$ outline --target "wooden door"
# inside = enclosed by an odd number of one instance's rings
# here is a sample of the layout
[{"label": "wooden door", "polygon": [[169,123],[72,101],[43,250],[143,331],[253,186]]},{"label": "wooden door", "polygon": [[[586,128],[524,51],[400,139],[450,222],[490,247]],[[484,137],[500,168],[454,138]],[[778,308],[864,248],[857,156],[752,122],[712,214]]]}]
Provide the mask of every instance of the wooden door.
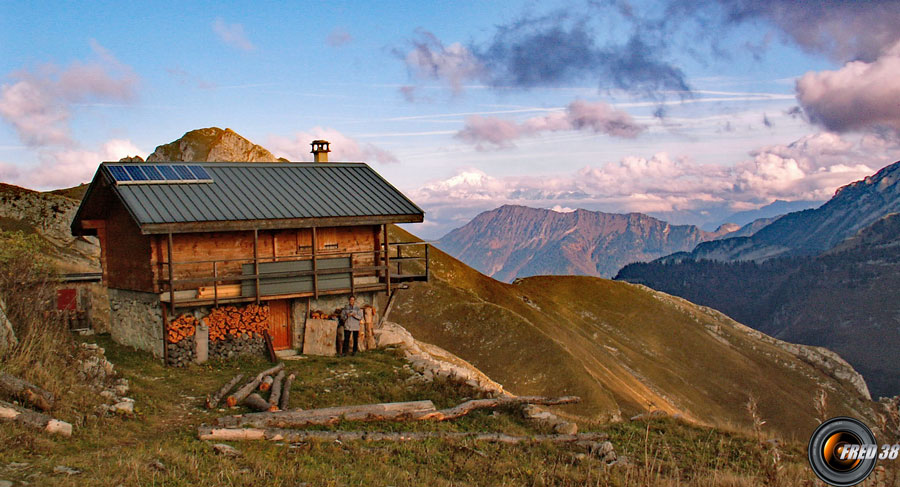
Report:
[{"label": "wooden door", "polygon": [[272,338],[274,350],[283,350],[291,347],[291,323],[290,302],[287,300],[268,301],[269,311],[269,332]]}]

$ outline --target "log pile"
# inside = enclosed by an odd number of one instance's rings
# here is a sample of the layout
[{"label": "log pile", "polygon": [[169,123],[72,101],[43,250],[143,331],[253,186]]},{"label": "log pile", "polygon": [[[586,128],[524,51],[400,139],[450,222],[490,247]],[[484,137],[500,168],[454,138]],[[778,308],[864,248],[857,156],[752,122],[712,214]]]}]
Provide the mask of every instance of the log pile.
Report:
[{"label": "log pile", "polygon": [[269,307],[252,304],[244,307],[228,306],[215,308],[202,320],[209,328],[209,358],[228,358],[235,355],[244,354],[256,355],[265,354],[265,341],[263,335],[268,330]]},{"label": "log pile", "polygon": [[332,320],[336,320],[340,317],[341,309],[337,309],[332,313],[330,314],[320,310],[312,310],[310,313],[310,318],[315,319]]},{"label": "log pile", "polygon": [[[264,371],[259,374],[249,382],[233,393],[226,398],[226,404],[230,407],[234,407],[237,405],[242,403],[253,391],[259,387],[265,377],[275,374],[284,369],[284,363],[280,363],[277,365]],[[268,402],[266,402],[266,409],[268,409]]]},{"label": "log pile", "polygon": [[186,338],[193,337],[195,333],[198,321],[193,315],[187,314],[183,314],[169,324],[167,334],[167,339],[168,343],[178,343]]},{"label": "log pile", "polygon": [[221,428],[202,426],[197,429],[200,440],[231,441],[262,440],[293,443],[314,440],[326,442],[367,441],[422,441],[430,439],[461,440],[479,441],[509,444],[537,443],[548,442],[557,444],[587,442],[596,443],[608,439],[608,435],[604,433],[555,434],[527,436],[517,436],[499,433],[451,432],[444,431],[424,432],[385,432],[363,431],[310,431],[270,428]]},{"label": "log pile", "polygon": [[0,401],[0,421],[8,421],[15,422],[30,427],[42,430],[48,433],[59,434],[63,436],[71,436],[72,432],[72,425],[66,422],[54,419],[47,415],[23,408],[14,404]]},{"label": "log pile", "polygon": [[230,337],[244,336],[250,338],[261,336],[268,329],[269,307],[252,304],[241,308],[233,306],[214,308],[206,318],[202,319],[209,328],[209,338],[211,342],[224,340]]}]

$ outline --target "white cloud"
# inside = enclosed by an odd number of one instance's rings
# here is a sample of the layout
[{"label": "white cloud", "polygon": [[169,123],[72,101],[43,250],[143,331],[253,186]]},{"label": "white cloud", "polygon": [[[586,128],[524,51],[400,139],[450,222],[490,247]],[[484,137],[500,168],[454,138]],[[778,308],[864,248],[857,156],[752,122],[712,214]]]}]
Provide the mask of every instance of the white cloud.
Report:
[{"label": "white cloud", "polygon": [[12,126],[23,143],[35,147],[58,145],[73,145],[70,135],[69,122],[75,104],[89,101],[102,102],[110,101],[129,102],[135,99],[138,78],[129,67],[121,63],[103,47],[92,40],[91,45],[96,59],[86,62],[74,62],[65,68],[49,63],[31,71],[21,70],[7,75],[14,81],[0,85],[0,117]]},{"label": "white cloud", "polygon": [[312,157],[310,143],[314,140],[326,140],[330,142],[330,149],[329,160],[337,162],[368,162],[391,163],[397,162],[396,158],[392,153],[373,144],[364,142],[360,142],[332,128],[316,127],[307,132],[303,131],[296,132],[293,136],[286,137],[274,135],[269,137],[265,146],[277,154],[283,155],[288,159],[294,161],[311,161]]},{"label": "white cloud", "polygon": [[228,24],[222,17],[217,17],[212,24],[212,29],[223,42],[228,45],[244,51],[251,51],[255,49],[254,44],[250,41],[245,32],[242,24],[238,23]]},{"label": "white cloud", "polygon": [[6,169],[0,163],[0,179],[33,189],[55,189],[73,186],[90,181],[100,163],[106,161],[117,161],[123,157],[137,155],[146,156],[146,154],[133,144],[130,140],[120,139],[111,139],[104,143],[97,150],[89,150],[74,148],[69,148],[58,150],[43,149],[39,154],[39,162],[31,168],[23,168],[14,166]]}]

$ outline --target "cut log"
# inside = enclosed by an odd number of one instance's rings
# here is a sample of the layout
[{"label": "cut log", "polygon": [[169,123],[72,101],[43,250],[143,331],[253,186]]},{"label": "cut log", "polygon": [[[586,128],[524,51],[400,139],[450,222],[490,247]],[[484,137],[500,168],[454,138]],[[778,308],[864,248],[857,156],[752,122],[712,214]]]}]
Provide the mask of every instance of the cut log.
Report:
[{"label": "cut log", "polygon": [[344,421],[421,421],[425,420],[442,421],[456,419],[478,409],[487,409],[526,404],[555,405],[577,403],[581,399],[576,396],[553,398],[538,396],[520,396],[473,400],[465,402],[452,408],[436,410],[431,401],[423,401],[374,404],[326,408],[298,411],[284,411],[269,413],[257,413],[219,418],[216,423],[221,426],[237,427],[243,426],[292,428],[316,425],[331,425]]},{"label": "cut log", "polygon": [[219,403],[225,395],[233,389],[243,378],[245,374],[239,374],[226,384],[220,389],[212,396],[207,396],[206,405],[207,409],[212,409],[218,406]]},{"label": "cut log", "polygon": [[66,422],[54,419],[49,416],[6,402],[0,400],[0,420],[5,421],[12,421],[53,434],[59,434],[65,436],[71,436],[72,432],[72,425]]},{"label": "cut log", "polygon": [[552,398],[540,396],[514,396],[489,399],[470,400],[451,408],[440,410],[433,413],[424,413],[413,418],[417,420],[431,420],[442,421],[456,419],[478,409],[489,409],[519,405],[533,404],[536,405],[557,405],[577,403],[581,401],[580,397],[574,396],[565,396],[556,398]]},{"label": "cut log", "polygon": [[55,402],[53,395],[49,392],[37,386],[17,377],[4,373],[0,373],[0,391],[11,397],[19,399],[43,411],[49,411],[53,406]]},{"label": "cut log", "polygon": [[313,440],[332,442],[337,441],[421,441],[431,439],[462,440],[481,441],[510,444],[535,443],[547,442],[554,443],[572,443],[582,441],[605,441],[609,437],[604,433],[583,433],[571,435],[556,434],[527,436],[516,436],[499,433],[447,432],[379,432],[357,431],[310,431],[270,428],[221,428],[202,426],[198,428],[198,437],[202,440],[228,441],[259,440],[286,442],[301,442]]},{"label": "cut log", "polygon": [[295,374],[290,374],[284,382],[282,393],[280,399],[279,409],[286,410],[289,408],[290,398],[290,390],[292,383],[295,378]]},{"label": "cut log", "polygon": [[265,376],[276,373],[284,368],[284,363],[282,362],[275,366],[260,373],[252,380],[243,386],[234,393],[226,398],[226,404],[230,407],[234,407],[239,404],[258,387],[259,384]]},{"label": "cut log", "polygon": [[271,391],[268,402],[270,406],[268,411],[275,411],[279,409],[279,401],[282,391],[282,384],[285,374],[283,369],[275,376],[271,387]]},{"label": "cut log", "polygon": [[269,408],[269,403],[258,394],[254,393],[247,396],[244,400],[242,404],[246,405],[252,409],[259,411],[267,411]]},{"label": "cut log", "polygon": [[216,423],[222,426],[293,427],[334,424],[342,421],[360,421],[399,420],[399,418],[408,418],[417,413],[435,412],[434,404],[429,400],[421,401],[373,404],[334,407],[299,411],[284,411],[268,413],[253,413],[244,415],[219,418]]},{"label": "cut log", "polygon": [[263,392],[267,391],[271,388],[274,381],[273,377],[270,375],[266,375],[262,380],[259,385],[259,390]]}]

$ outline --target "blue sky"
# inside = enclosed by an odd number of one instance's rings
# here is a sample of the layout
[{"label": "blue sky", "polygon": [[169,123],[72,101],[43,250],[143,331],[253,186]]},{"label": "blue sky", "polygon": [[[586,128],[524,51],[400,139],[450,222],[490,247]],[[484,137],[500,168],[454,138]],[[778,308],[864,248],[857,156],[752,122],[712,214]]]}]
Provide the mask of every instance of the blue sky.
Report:
[{"label": "blue sky", "polygon": [[290,160],[308,159],[309,141],[319,137],[332,140],[332,159],[367,161],[427,211],[427,221],[417,229],[425,237],[437,237],[482,211],[507,203],[566,210],[580,207],[615,212],[642,211],[679,223],[713,223],[736,211],[758,208],[775,200],[825,200],[839,187],[900,159],[900,4],[888,1],[856,2],[835,0],[811,3],[742,0],[638,1],[613,0],[558,2],[258,2],[148,2],[139,6],[116,2],[0,2],[0,181],[43,190],[86,182],[100,161],[149,152],[190,130],[210,126],[228,127]]}]

